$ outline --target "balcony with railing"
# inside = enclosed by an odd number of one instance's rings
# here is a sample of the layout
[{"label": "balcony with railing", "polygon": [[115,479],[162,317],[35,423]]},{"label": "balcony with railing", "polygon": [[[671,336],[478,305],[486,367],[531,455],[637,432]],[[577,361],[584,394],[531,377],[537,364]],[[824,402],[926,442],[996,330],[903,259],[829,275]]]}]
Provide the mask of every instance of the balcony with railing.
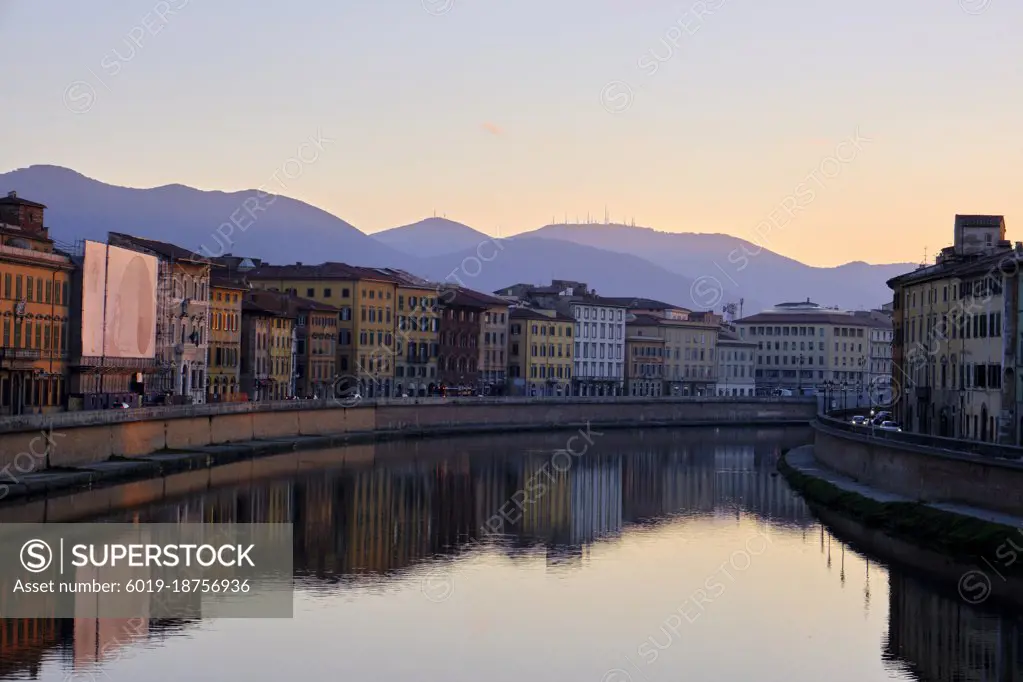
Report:
[{"label": "balcony with railing", "polygon": [[32,369],[35,362],[42,360],[42,353],[39,349],[21,348],[0,348],[0,368],[7,369]]},{"label": "balcony with railing", "polygon": [[0,256],[8,256],[12,257],[33,259],[46,262],[55,265],[70,265],[70,260],[68,257],[58,253],[51,253],[7,245],[0,245]]}]

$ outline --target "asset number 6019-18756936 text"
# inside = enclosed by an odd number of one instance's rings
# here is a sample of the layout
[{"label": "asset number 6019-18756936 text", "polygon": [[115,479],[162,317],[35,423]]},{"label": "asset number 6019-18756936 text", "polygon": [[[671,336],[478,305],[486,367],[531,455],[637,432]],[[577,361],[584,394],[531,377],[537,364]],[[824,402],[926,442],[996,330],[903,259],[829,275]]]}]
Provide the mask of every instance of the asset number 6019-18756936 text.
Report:
[{"label": "asset number 6019-18756936 text", "polygon": [[168,592],[191,593],[248,593],[251,589],[248,579],[243,580],[233,579],[175,579],[166,581],[161,579],[138,579],[127,581],[124,586],[125,592],[151,593]]}]

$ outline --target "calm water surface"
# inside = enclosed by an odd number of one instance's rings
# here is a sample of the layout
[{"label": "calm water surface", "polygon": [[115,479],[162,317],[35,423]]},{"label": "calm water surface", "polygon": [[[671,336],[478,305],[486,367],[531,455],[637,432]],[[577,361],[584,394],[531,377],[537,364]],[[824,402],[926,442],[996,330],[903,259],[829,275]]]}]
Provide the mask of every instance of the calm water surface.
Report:
[{"label": "calm water surface", "polygon": [[[513,682],[649,682],[673,680],[822,682],[901,680],[1004,682],[1023,679],[1023,636],[1016,616],[980,611],[921,579],[858,554],[830,535],[774,470],[780,450],[809,440],[806,430],[705,430],[607,432],[567,465],[551,458],[571,434],[531,434],[370,446],[354,461],[343,452],[308,454],[322,464],[289,477],[229,485],[176,501],[108,515],[101,520],[294,522],[295,526],[296,600],[293,620],[149,621],[142,635],[130,635],[123,621],[6,621],[0,646],[0,679],[156,681],[241,679],[250,682],[322,680]],[[514,519],[499,537],[480,530],[503,506]],[[508,503],[523,488],[535,491],[518,519]]]}]

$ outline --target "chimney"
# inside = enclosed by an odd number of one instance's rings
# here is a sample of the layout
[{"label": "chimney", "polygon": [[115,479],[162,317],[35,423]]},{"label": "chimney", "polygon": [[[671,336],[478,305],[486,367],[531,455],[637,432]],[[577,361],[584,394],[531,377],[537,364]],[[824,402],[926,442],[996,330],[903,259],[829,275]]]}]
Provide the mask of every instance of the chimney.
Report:
[{"label": "chimney", "polygon": [[301,266],[304,264],[300,261],[297,261],[296,264],[297,266]]},{"label": "chimney", "polygon": [[11,199],[16,199],[17,195],[16,191],[9,191],[7,196]]}]

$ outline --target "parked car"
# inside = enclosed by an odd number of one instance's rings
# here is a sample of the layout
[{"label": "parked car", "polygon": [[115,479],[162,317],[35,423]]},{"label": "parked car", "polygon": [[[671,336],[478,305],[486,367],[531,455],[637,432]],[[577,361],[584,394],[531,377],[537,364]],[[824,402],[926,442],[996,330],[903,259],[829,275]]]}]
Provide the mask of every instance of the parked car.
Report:
[{"label": "parked car", "polygon": [[129,403],[121,402],[117,402],[112,404],[111,409],[130,409]]},{"label": "parked car", "polygon": [[896,422],[892,421],[885,421],[881,423],[879,429],[886,431],[901,432],[902,430],[900,426]]},{"label": "parked car", "polygon": [[867,417],[860,415],[856,415],[858,416],[853,416],[851,420],[851,424],[858,426],[867,426]]}]

